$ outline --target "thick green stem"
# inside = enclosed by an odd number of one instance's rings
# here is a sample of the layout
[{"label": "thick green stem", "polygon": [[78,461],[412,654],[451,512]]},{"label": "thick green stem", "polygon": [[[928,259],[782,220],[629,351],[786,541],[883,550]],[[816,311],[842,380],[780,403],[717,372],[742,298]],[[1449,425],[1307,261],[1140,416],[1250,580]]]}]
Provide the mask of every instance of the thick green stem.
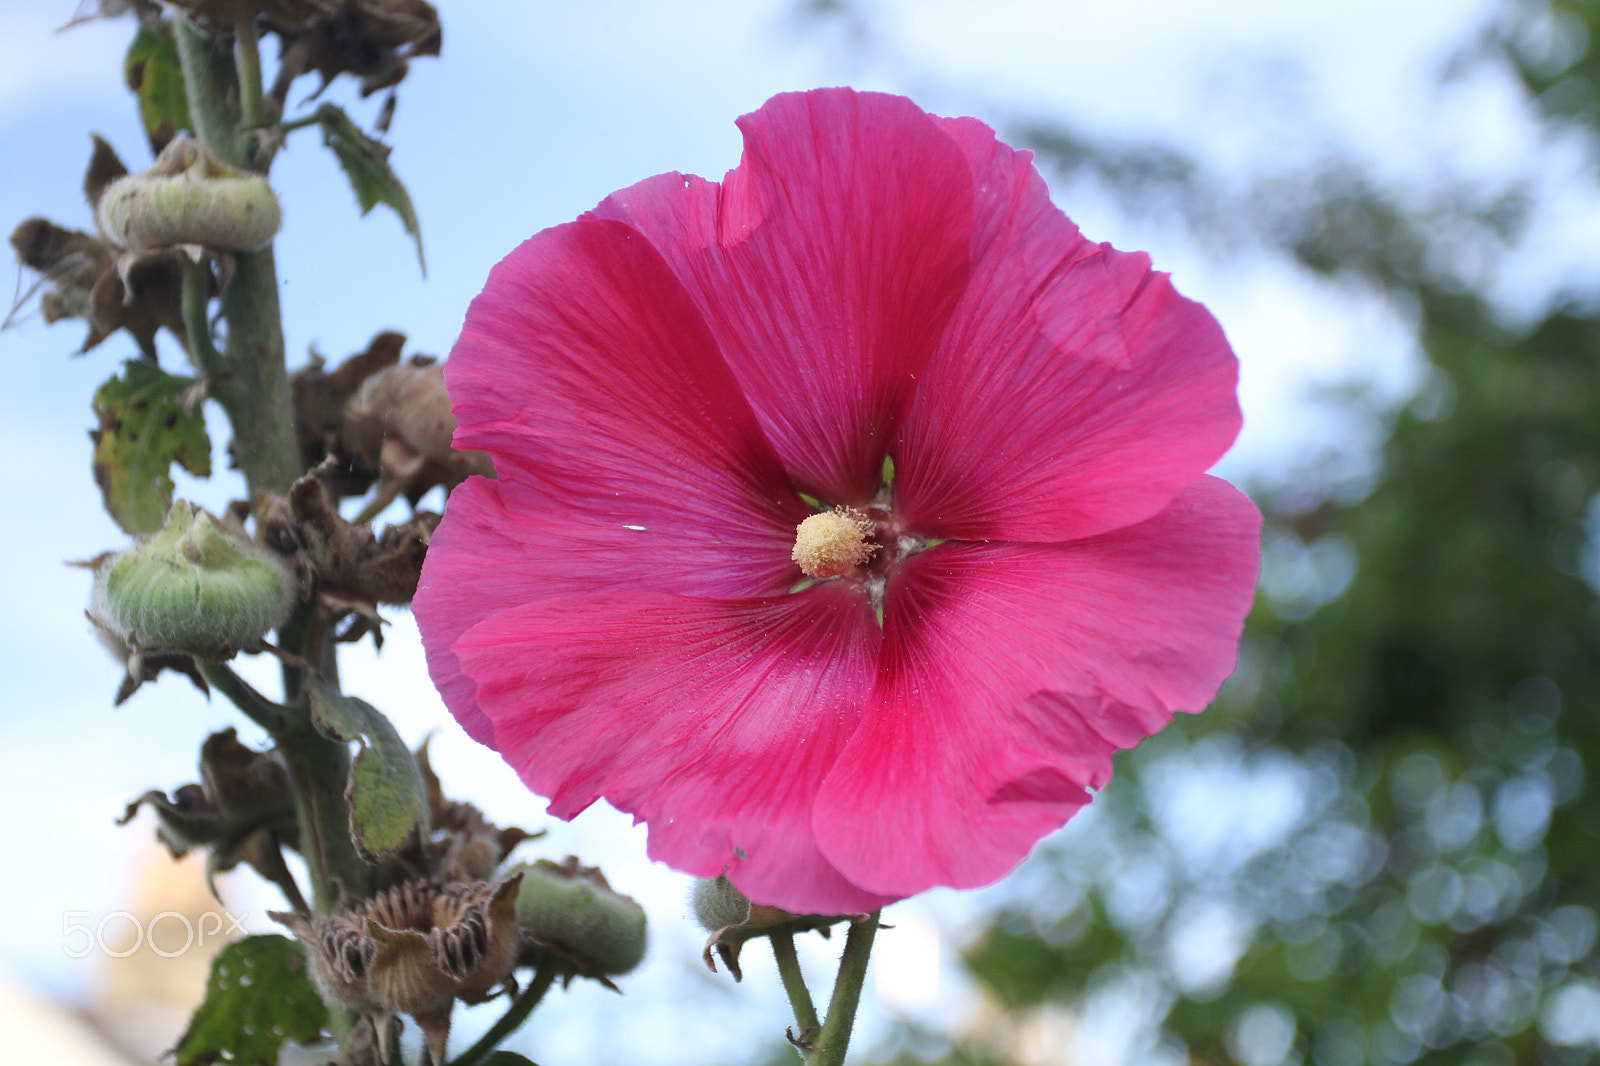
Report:
[{"label": "thick green stem", "polygon": [[552,985],[558,970],[556,966],[545,964],[536,971],[532,983],[519,995],[510,1008],[484,1035],[469,1048],[450,1062],[449,1066],[480,1066],[498,1047],[503,1040],[522,1025]]},{"label": "thick green stem", "polygon": [[287,709],[269,699],[241,678],[225,663],[214,663],[203,661],[197,662],[202,675],[210,685],[229,699],[240,711],[271,734],[276,735],[285,729],[287,722]]},{"label": "thick green stem", "polygon": [[[220,297],[227,328],[227,345],[220,372],[211,383],[211,392],[226,409],[234,430],[234,454],[247,480],[252,498],[262,490],[285,494],[301,472],[287,372],[274,254],[270,246],[259,252],[238,254]],[[259,118],[264,115],[260,92],[259,56],[252,30],[238,38],[246,66],[242,79],[226,51],[180,16],[173,21],[191,114],[200,141],[219,159],[236,167],[248,167],[247,136],[238,106],[241,102]]]},{"label": "thick green stem", "polygon": [[263,490],[284,494],[301,472],[298,444],[293,435],[293,414],[283,348],[273,252],[270,247],[259,253],[238,255],[232,278],[221,294],[229,331],[228,353],[224,356],[213,345],[207,313],[208,272],[203,264],[185,260],[183,268],[182,308],[194,368],[205,376],[209,394],[221,402],[234,429],[236,458],[253,495]]},{"label": "thick green stem", "polygon": [[788,930],[772,933],[770,940],[780,976],[795,1016],[798,1031],[795,1038],[804,1041],[819,1028],[819,1020],[799,963],[793,933]]},{"label": "thick green stem", "polygon": [[271,245],[259,252],[238,254],[233,274],[220,293],[227,330],[227,374],[216,391],[233,425],[235,455],[253,496],[264,490],[284,495],[302,472],[298,445],[294,433],[294,417],[286,365],[274,252]]},{"label": "thick green stem", "polygon": [[879,911],[859,921],[852,922],[849,928],[826,1018],[819,1033],[804,1054],[806,1066],[842,1066],[847,1051],[861,992],[863,988],[873,942],[879,923]]},{"label": "thick green stem", "polygon": [[311,723],[309,709],[298,709],[295,718],[276,738],[290,778],[301,835],[301,852],[307,864],[313,895],[313,908],[317,914],[328,914],[338,902],[341,889],[359,897],[368,892],[368,868],[353,846],[350,825],[350,809],[343,795],[350,776],[351,762],[347,746],[322,736]]},{"label": "thick green stem", "polygon": [[[301,472],[286,365],[274,254],[270,246],[259,252],[238,255],[220,295],[227,332],[226,350],[208,372],[211,393],[228,413],[234,433],[233,450],[253,497],[262,490],[285,494]],[[298,685],[286,684],[284,719],[273,732],[289,772],[316,911],[325,914],[337,903],[341,889],[359,895],[367,891],[368,869],[351,840],[345,791],[351,770],[348,747],[318,734]],[[173,23],[192,118],[199,140],[221,161],[237,167],[248,167],[249,124],[263,119],[259,54],[251,27],[242,16],[235,54],[198,32],[186,18],[177,15]],[[186,304],[195,350],[204,367],[211,362],[201,277],[191,271],[186,278]],[[287,652],[307,659],[306,640],[315,640],[316,625],[307,625],[304,609],[297,623],[279,631]]]},{"label": "thick green stem", "polygon": [[[205,269],[193,264],[184,270],[183,310],[196,366],[207,378],[209,392],[227,412],[233,429],[232,451],[246,479],[252,501],[262,492],[286,494],[302,471],[287,370],[274,253],[270,245],[259,252],[237,254],[222,270],[221,308],[226,327],[225,352],[216,351],[208,322],[209,281]],[[272,704],[226,669],[210,672],[211,682],[271,731],[288,771],[316,914],[328,914],[337,904],[342,891],[362,896],[369,892],[369,868],[352,841],[346,790],[352,765],[347,745],[322,736],[313,725],[301,668],[286,667],[284,705]],[[200,142],[222,162],[238,168],[265,171],[271,160],[254,152],[258,131],[272,121],[262,94],[261,63],[251,4],[237,3],[233,54],[219,41],[204,36],[181,13],[172,19],[192,122]],[[336,684],[337,667],[330,652],[322,657],[324,635],[313,605],[304,605],[278,634],[284,650],[297,659],[320,663],[319,671]],[[342,1043],[351,1031],[349,1012],[334,1007],[334,1027]]]},{"label": "thick green stem", "polygon": [[203,35],[183,15],[176,15],[172,20],[187,96],[190,115],[197,136],[220,161],[242,168],[245,163],[243,148],[238,136],[240,119],[237,109],[237,77],[231,56],[211,39]]}]

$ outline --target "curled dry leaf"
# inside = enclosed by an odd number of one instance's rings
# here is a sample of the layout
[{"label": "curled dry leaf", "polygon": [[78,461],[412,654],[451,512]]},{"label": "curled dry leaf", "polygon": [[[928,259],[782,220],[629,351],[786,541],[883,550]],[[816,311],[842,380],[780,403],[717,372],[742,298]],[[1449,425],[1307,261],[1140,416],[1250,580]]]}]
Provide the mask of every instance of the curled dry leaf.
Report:
[{"label": "curled dry leaf", "polygon": [[374,514],[398,496],[404,496],[413,505],[434,486],[452,487],[474,474],[494,477],[493,464],[486,453],[457,451],[450,445],[456,424],[440,363],[415,357],[409,362],[386,369],[366,379],[346,408],[343,443],[358,462],[378,469],[378,493],[366,511]]},{"label": "curled dry leaf", "polygon": [[542,836],[543,832],[530,832],[517,827],[500,828],[494,824],[473,804],[450,799],[444,794],[440,780],[432,767],[426,741],[414,755],[422,777],[428,802],[431,835],[418,843],[423,867],[428,875],[444,881],[461,880],[487,880],[522,842]]},{"label": "curled dry leaf", "polygon": [[450,445],[456,426],[440,365],[430,357],[417,355],[402,364],[400,358],[406,337],[394,330],[377,333],[365,351],[350,357],[330,373],[325,359],[317,355],[292,377],[297,436],[307,470],[319,465],[318,478],[337,497],[360,495],[377,483],[377,493],[362,515],[373,516],[401,495],[414,505],[435,486],[453,487],[472,474],[494,476],[493,464],[485,453],[457,451]]},{"label": "curled dry leaf", "polygon": [[37,216],[22,221],[11,234],[11,243],[21,264],[40,273],[40,278],[11,312],[13,316],[33,293],[39,293],[39,309],[47,324],[74,317],[85,320],[90,328],[77,354],[90,351],[119,329],[126,329],[136,342],[144,359],[154,364],[158,359],[155,336],[162,327],[172,332],[182,345],[187,343],[181,312],[181,272],[177,258],[169,255],[148,257],[132,265],[125,282],[117,271],[118,249],[100,237],[63,227]]},{"label": "curled dry leaf", "polygon": [[231,29],[240,8],[253,9],[254,14],[271,20],[299,24],[323,20],[336,16],[343,4],[342,0],[246,0],[245,4],[237,0],[166,0],[171,6],[182,10],[214,32]]},{"label": "curled dry leaf", "polygon": [[365,351],[352,356],[329,373],[326,360],[314,351],[310,363],[291,376],[296,432],[304,469],[311,470],[331,458],[332,465],[318,472],[320,480],[338,497],[364,494],[377,479],[377,467],[358,462],[343,444],[346,406],[369,377],[398,363],[407,337],[396,331],[382,331],[373,338]]},{"label": "curled dry leaf", "polygon": [[97,134],[91,134],[93,148],[90,162],[85,172],[82,187],[86,199],[92,209],[97,209],[104,192],[111,184],[129,174],[126,166],[109,143]]},{"label": "curled dry leaf", "polygon": [[283,553],[294,555],[305,576],[313,579],[319,594],[333,594],[341,604],[406,604],[414,595],[428,543],[440,516],[422,511],[403,524],[387,526],[381,535],[344,519],[337,511],[315,471],[296,482],[287,498],[265,494],[257,512],[261,540]]},{"label": "curled dry leaf", "polygon": [[281,109],[292,81],[304,73],[317,72],[323,80],[318,92],[342,73],[358,78],[363,97],[398,84],[406,76],[411,58],[439,55],[443,34],[436,8],[425,0],[279,0],[262,6],[266,25],[282,38],[282,63],[270,94]]},{"label": "curled dry leaf", "polygon": [[[155,337],[165,327],[187,348],[181,305],[181,265],[175,253],[165,252],[124,259],[124,250],[105,237],[60,226],[37,215],[23,221],[13,231],[9,239],[20,263],[40,276],[11,310],[11,317],[37,292],[40,311],[47,324],[71,317],[85,320],[90,328],[78,354],[91,350],[119,329],[126,329],[137,343],[144,358],[154,364],[158,359]],[[97,207],[106,188],[128,171],[106,141],[95,135],[93,152],[84,179],[84,190],[91,207]]]},{"label": "curled dry leaf", "polygon": [[242,863],[252,866],[264,877],[280,887],[296,910],[307,909],[280,854],[283,846],[298,848],[298,828],[286,770],[273,752],[258,752],[239,742],[235,729],[229,728],[209,736],[202,746],[199,766],[201,782],[182,785],[171,795],[152,789],[130,803],[117,824],[128,824],[142,806],[153,808],[158,819],[157,836],[176,860],[196,848],[208,849],[206,872],[208,886],[216,897],[215,873],[229,871]]},{"label": "curled dry leaf", "polygon": [[154,17],[159,17],[159,10],[152,0],[80,0],[72,18],[59,29],[65,30],[88,22],[119,17],[132,11],[136,12],[142,20],[149,16],[147,13],[154,9]]},{"label": "curled dry leaf", "polygon": [[125,673],[113,698],[113,705],[118,706],[127,701],[144,684],[156,680],[164,669],[185,675],[197,689],[209,696],[210,689],[194,659],[189,655],[173,654],[144,655],[134,652],[89,612],[88,617],[97,635],[112,656],[125,665]]}]

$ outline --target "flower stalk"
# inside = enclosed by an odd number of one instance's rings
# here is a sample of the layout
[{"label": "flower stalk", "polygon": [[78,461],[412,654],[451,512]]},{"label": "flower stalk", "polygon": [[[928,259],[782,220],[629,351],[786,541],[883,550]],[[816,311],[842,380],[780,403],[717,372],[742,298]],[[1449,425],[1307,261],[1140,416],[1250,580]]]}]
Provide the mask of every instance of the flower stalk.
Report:
[{"label": "flower stalk", "polygon": [[842,1066],[847,1051],[861,992],[863,988],[881,912],[875,912],[861,920],[850,924],[826,1018],[820,1032],[806,1058],[807,1066]]},{"label": "flower stalk", "polygon": [[850,923],[825,1021],[819,1019],[800,968],[792,931],[787,929],[771,933],[770,940],[782,982],[795,1014],[798,1032],[790,1034],[790,1040],[800,1050],[805,1066],[840,1066],[844,1063],[881,913],[875,913]]},{"label": "flower stalk", "polygon": [[217,388],[226,373],[222,355],[216,348],[211,336],[207,314],[209,278],[205,264],[184,257],[182,264],[182,282],[181,303],[184,325],[190,345],[189,357],[194,369],[206,379],[210,388]]},{"label": "flower stalk", "polygon": [[328,914],[335,908],[343,891],[362,897],[367,891],[368,869],[351,842],[348,805],[343,797],[351,768],[348,748],[319,734],[310,721],[309,709],[297,706],[286,728],[273,735],[287,767],[302,839],[302,849],[312,886],[314,914]]},{"label": "flower stalk", "polygon": [[243,155],[249,157],[255,131],[268,123],[268,116],[264,95],[259,46],[254,27],[255,13],[253,4],[241,0],[236,5],[234,28],[235,44],[235,60],[239,84],[239,128],[244,141]]},{"label": "flower stalk", "polygon": [[551,987],[558,973],[559,967],[548,963],[536,970],[532,983],[518,996],[504,1015],[469,1048],[450,1062],[448,1066],[482,1066],[505,1038],[515,1031],[523,1024]]},{"label": "flower stalk", "polygon": [[[218,362],[221,372],[209,380],[211,394],[224,406],[234,430],[236,454],[252,497],[265,490],[285,495],[300,472],[286,364],[274,253],[270,244],[261,251],[237,254],[231,276],[219,295],[228,330],[227,350]],[[220,160],[238,168],[250,167],[243,129],[249,124],[228,102],[234,96],[264,116],[262,101],[249,102],[250,71],[237,72],[226,56],[182,17],[172,20],[197,138]],[[242,25],[250,45],[235,48],[247,68],[253,55],[256,96],[260,91],[259,55],[250,25]],[[198,366],[207,358],[208,331],[189,327]],[[193,284],[185,275],[186,321],[193,302],[205,298],[190,291]]]},{"label": "flower stalk", "polygon": [[240,117],[230,104],[237,79],[233,65],[225,54],[214,48],[211,41],[192,26],[188,19],[180,15],[171,19],[185,85],[190,117],[194,125],[196,137],[210,149],[217,158],[231,165],[241,166],[244,158],[235,139]]},{"label": "flower stalk", "polygon": [[293,414],[285,359],[274,252],[270,245],[259,252],[238,254],[232,277],[221,293],[222,309],[228,324],[227,375],[217,383],[216,394],[229,415],[234,431],[238,460],[253,497],[264,491],[286,494],[300,473],[298,447],[293,435]]},{"label": "flower stalk", "polygon": [[[206,270],[200,263],[187,264],[184,275],[184,311],[196,368],[207,375],[209,393],[223,405],[233,429],[235,453],[253,498],[263,491],[286,494],[301,471],[286,364],[274,253],[270,244],[259,252],[239,253],[220,298],[227,329],[227,349],[219,353],[212,343],[206,312]],[[330,913],[343,892],[364,895],[369,871],[351,840],[344,791],[351,771],[348,748],[321,735],[314,727],[295,669],[285,669],[285,707],[268,716],[259,701],[223,675],[211,681],[248,716],[266,726],[281,750],[289,773],[316,913]],[[248,148],[254,129],[266,122],[259,54],[252,21],[241,4],[232,58],[181,16],[172,20],[196,136],[219,160],[242,169],[250,166]],[[319,640],[316,626],[303,623],[304,608],[279,633],[285,651],[301,659],[317,659],[307,644]]]},{"label": "flower stalk", "polygon": [[785,929],[771,934],[770,940],[780,977],[794,1013],[798,1030],[796,1038],[803,1043],[808,1035],[820,1028],[820,1022],[800,966],[792,931]]},{"label": "flower stalk", "polygon": [[197,664],[201,674],[212,687],[223,694],[245,715],[273,736],[284,731],[288,718],[288,709],[266,697],[237,674],[228,664],[201,660]]}]

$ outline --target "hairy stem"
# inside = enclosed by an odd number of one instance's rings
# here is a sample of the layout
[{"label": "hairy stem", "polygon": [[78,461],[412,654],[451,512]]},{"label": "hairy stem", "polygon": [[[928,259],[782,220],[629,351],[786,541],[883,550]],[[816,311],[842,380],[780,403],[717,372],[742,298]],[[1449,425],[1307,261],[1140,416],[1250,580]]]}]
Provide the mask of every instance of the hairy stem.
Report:
[{"label": "hairy stem", "polygon": [[197,137],[219,160],[241,168],[244,163],[242,147],[238,139],[239,117],[236,105],[238,83],[231,57],[211,39],[203,35],[183,15],[174,15],[172,22],[187,94],[190,115]]},{"label": "hairy stem", "polygon": [[226,373],[222,354],[216,349],[211,335],[207,312],[210,278],[205,264],[183,256],[182,261],[182,277],[181,302],[184,325],[189,344],[189,356],[194,369],[212,385],[222,379]]},{"label": "hairy stem", "polygon": [[[253,497],[263,491],[286,493],[301,472],[286,368],[274,254],[271,247],[238,256],[220,295],[227,342],[210,390],[226,410],[234,430],[233,450]],[[316,912],[325,914],[335,906],[342,891],[364,896],[368,888],[368,869],[351,839],[345,790],[351,769],[348,747],[321,735],[314,726],[295,671],[286,671],[284,714],[272,732],[288,769]],[[246,168],[250,121],[263,119],[259,54],[250,24],[242,15],[235,56],[180,15],[172,20],[191,113],[199,139],[220,161]],[[279,634],[287,652],[301,658],[317,658],[306,645],[318,627],[308,622],[314,609],[307,605]],[[204,318],[204,291],[186,277],[186,312]],[[195,352],[210,358],[197,340]]]},{"label": "hairy stem", "polygon": [[451,1061],[449,1066],[480,1066],[506,1037],[522,1025],[552,985],[557,974],[557,967],[546,963],[536,971],[531,984],[516,999],[508,1010],[483,1036],[464,1052]]},{"label": "hairy stem", "polygon": [[819,1028],[819,1021],[812,998],[805,983],[796,951],[793,933],[787,929],[771,934],[770,940],[780,976],[795,1016],[798,1031],[796,1037],[802,1040]]},{"label": "hairy stem", "polygon": [[313,908],[317,914],[328,914],[338,902],[341,890],[359,897],[368,894],[368,867],[356,851],[351,838],[350,809],[343,795],[350,775],[351,761],[347,745],[325,738],[311,725],[309,709],[295,708],[298,713],[287,728],[275,735],[289,775],[301,834],[301,851],[307,864],[313,895]]},{"label": "hairy stem", "polygon": [[243,679],[228,664],[198,661],[200,672],[210,685],[229,699],[244,714],[271,734],[275,735],[283,731],[287,723],[286,708],[270,700]]},{"label": "hairy stem", "polygon": [[274,252],[270,245],[259,252],[238,254],[232,277],[220,294],[228,329],[227,348],[229,372],[217,391],[234,429],[234,452],[253,496],[263,491],[285,494],[302,471],[285,360]]},{"label": "hairy stem", "polygon": [[849,928],[826,1018],[819,1033],[805,1052],[806,1066],[843,1066],[881,912],[876,912],[859,921],[852,922]]},{"label": "hairy stem", "polygon": [[[255,31],[255,5],[241,0],[237,3],[234,24],[235,46],[235,62],[238,74],[241,135],[250,139],[256,131],[270,122],[264,97],[259,46]],[[247,158],[252,154],[248,142],[243,150]]]},{"label": "hairy stem", "polygon": [[[262,491],[285,493],[301,472],[286,365],[274,254],[270,245],[259,252],[237,254],[231,275],[220,295],[227,328],[225,371],[214,379],[211,390],[228,414],[234,430],[234,452],[253,496]],[[241,137],[242,118],[236,104],[251,97],[248,69],[241,80],[226,50],[201,34],[182,16],[172,19],[191,112],[199,139],[218,159],[237,167],[247,167],[246,137]],[[254,100],[247,104],[261,113],[259,55],[250,29],[250,46],[240,50],[254,57]]]}]

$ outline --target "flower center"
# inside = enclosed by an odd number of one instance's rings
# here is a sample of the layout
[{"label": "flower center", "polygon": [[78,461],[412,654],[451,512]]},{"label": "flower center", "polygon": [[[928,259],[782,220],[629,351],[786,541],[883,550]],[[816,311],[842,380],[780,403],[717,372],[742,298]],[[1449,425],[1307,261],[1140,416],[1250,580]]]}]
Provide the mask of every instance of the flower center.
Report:
[{"label": "flower center", "polygon": [[808,577],[819,579],[838,577],[865,563],[879,547],[869,539],[875,529],[875,523],[864,513],[847,506],[809,516],[797,526],[796,538],[791,557]]}]

